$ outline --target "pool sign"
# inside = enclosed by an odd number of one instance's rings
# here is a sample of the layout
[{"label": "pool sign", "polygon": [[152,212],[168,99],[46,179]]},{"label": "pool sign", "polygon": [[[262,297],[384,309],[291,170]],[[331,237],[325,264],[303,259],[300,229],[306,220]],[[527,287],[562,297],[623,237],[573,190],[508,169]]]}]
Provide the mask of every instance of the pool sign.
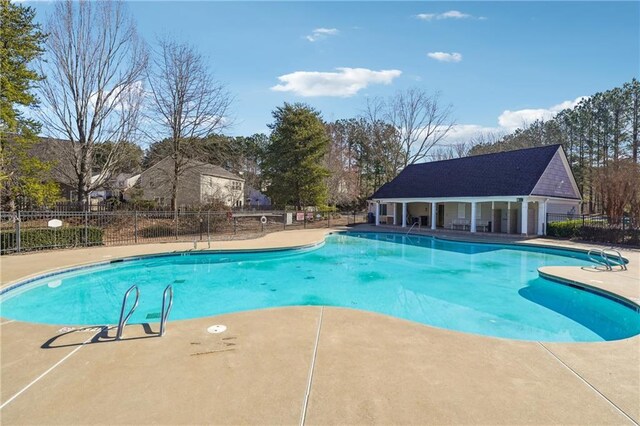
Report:
[{"label": "pool sign", "polygon": [[58,228],[62,226],[62,221],[57,219],[53,219],[48,222],[48,227],[53,228]]}]

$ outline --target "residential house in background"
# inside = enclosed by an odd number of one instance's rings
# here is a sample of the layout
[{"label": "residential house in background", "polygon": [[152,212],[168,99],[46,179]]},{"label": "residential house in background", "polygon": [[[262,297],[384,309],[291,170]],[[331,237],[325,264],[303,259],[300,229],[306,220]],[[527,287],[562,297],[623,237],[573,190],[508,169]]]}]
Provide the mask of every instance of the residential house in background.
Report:
[{"label": "residential house in background", "polygon": [[415,223],[420,226],[477,232],[545,235],[547,213],[564,214],[577,214],[582,198],[561,144],[540,147],[433,162],[409,165],[394,179],[377,190],[370,199],[370,205],[377,225],[382,223],[406,227]]},{"label": "residential house in background", "polygon": [[[221,167],[193,160],[189,160],[178,180],[177,205],[193,205],[219,202],[229,207],[242,207],[244,203],[244,179],[228,171]],[[141,199],[152,200],[161,205],[169,205],[171,201],[171,192],[174,167],[174,160],[170,157],[166,157],[140,174],[135,187],[141,189]]]},{"label": "residential house in background", "polygon": [[[116,199],[119,201],[124,201],[128,199],[128,192],[138,181],[140,174],[126,173],[119,173],[109,179],[99,188],[91,192],[91,199],[95,198],[104,201],[110,199]],[[98,175],[94,175],[91,180],[94,181],[98,178]]]},{"label": "residential house in background", "polygon": [[245,185],[245,201],[246,199],[245,207],[248,208],[262,209],[271,207],[271,200],[268,196],[256,189]]}]

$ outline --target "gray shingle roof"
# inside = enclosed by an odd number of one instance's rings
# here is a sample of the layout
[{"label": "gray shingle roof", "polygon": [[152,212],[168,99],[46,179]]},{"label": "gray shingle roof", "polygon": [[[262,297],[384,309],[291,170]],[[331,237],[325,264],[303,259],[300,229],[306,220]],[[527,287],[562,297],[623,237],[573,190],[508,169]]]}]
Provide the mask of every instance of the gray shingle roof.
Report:
[{"label": "gray shingle roof", "polygon": [[394,179],[377,190],[371,198],[375,199],[394,198],[429,198],[501,196],[523,196],[530,195],[546,168],[561,145],[550,145],[546,146],[440,161],[409,165]]}]

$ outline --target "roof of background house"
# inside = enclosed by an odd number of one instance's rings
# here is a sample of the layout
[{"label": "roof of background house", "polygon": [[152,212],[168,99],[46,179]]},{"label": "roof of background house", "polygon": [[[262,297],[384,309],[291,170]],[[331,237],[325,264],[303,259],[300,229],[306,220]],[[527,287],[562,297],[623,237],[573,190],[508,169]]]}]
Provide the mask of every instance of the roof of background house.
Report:
[{"label": "roof of background house", "polygon": [[[560,144],[539,147],[425,163],[409,165],[394,179],[381,187],[372,195],[372,199],[391,198],[475,197],[492,196],[524,196],[531,195],[540,179],[558,151],[564,155]],[[567,195],[575,192],[566,188],[572,182],[562,182],[563,189],[559,187],[558,194],[545,194],[539,193],[535,195],[547,195],[575,199],[579,199],[579,195]],[[574,179],[570,171],[569,179]]]}]

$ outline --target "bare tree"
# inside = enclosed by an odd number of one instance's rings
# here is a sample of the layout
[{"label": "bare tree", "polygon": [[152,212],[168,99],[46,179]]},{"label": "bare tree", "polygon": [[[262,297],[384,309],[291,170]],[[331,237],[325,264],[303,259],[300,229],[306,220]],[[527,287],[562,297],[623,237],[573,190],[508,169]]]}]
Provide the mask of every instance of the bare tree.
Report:
[{"label": "bare tree", "polygon": [[[69,163],[73,172],[71,178],[77,189],[78,200],[84,202],[92,190],[103,185],[121,160],[124,153],[123,144],[134,139],[138,127],[143,96],[143,79],[148,60],[148,53],[144,43],[138,36],[135,25],[122,2],[106,0],[98,2],[68,0],[56,4],[44,30],[49,34],[46,44],[46,54],[39,65],[41,74],[46,77],[39,87],[42,99],[41,119],[45,127],[52,135],[69,140],[69,146],[60,152],[59,162]],[[111,142],[109,151],[104,155],[102,168],[97,176],[92,179],[95,145],[103,142]]]},{"label": "bare tree", "polygon": [[169,142],[169,150],[173,165],[172,173],[168,176],[171,186],[171,208],[177,209],[177,195],[180,176],[189,168],[192,161],[201,158],[205,153],[199,140],[219,131],[229,124],[227,113],[231,103],[231,98],[223,84],[214,79],[203,58],[193,47],[166,39],[161,39],[148,76],[152,97],[150,109],[150,117]]},{"label": "bare tree", "polygon": [[443,145],[435,148],[430,156],[434,161],[438,161],[458,158],[467,157],[473,144],[464,141],[460,141],[449,145]]},{"label": "bare tree", "polygon": [[385,106],[387,120],[400,132],[404,154],[404,166],[423,161],[427,158],[431,149],[444,139],[454,124],[451,118],[451,105],[444,106],[440,104],[438,94],[431,95],[420,89],[413,88],[398,93],[389,100]]}]

